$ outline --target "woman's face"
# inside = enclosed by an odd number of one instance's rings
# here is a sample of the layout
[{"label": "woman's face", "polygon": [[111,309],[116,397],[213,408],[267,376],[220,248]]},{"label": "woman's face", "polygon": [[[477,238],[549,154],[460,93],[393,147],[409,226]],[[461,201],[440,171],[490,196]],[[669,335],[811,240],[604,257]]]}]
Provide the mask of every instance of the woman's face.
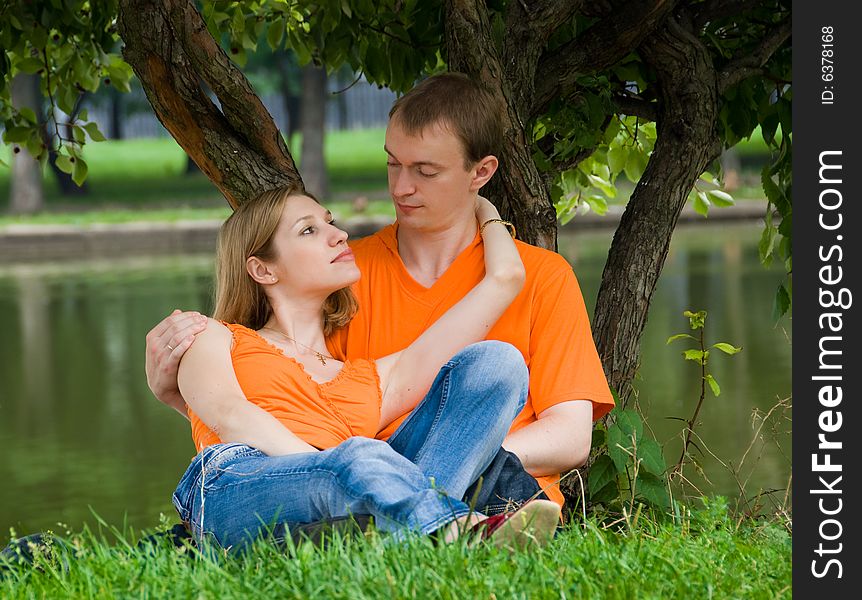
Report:
[{"label": "woman's face", "polygon": [[288,198],[284,205],[280,221],[273,240],[277,259],[268,265],[276,275],[278,282],[293,293],[320,294],[324,296],[354,283],[360,278],[360,272],[355,262],[353,254],[347,244],[347,233],[336,227],[331,212],[311,198],[303,195],[295,195]]}]

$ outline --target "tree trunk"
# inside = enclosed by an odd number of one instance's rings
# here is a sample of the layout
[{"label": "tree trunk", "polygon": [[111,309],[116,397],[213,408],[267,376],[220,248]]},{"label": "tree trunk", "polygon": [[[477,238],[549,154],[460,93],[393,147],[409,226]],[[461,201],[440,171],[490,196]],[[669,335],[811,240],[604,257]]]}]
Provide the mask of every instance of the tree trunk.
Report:
[{"label": "tree trunk", "polygon": [[124,94],[119,91],[116,87],[111,86],[110,97],[110,138],[116,140],[124,139],[123,122],[124,116],[123,112]]},{"label": "tree trunk", "polygon": [[[41,162],[31,155],[24,145],[15,145],[17,152],[13,150],[10,188],[10,212],[14,214],[31,214],[42,210],[44,206],[44,200]],[[22,108],[31,108],[37,115],[41,113],[41,95],[39,91],[39,76],[20,73],[13,78],[11,86],[11,97],[13,105]]]},{"label": "tree trunk", "polygon": [[329,194],[327,171],[324,154],[324,145],[327,97],[327,77],[325,69],[310,63],[302,68],[302,103],[300,125],[302,136],[301,171],[307,190],[322,200],[327,198]]},{"label": "tree trunk", "polygon": [[301,100],[296,91],[296,80],[299,70],[297,66],[286,52],[279,52],[276,57],[276,63],[279,74],[279,82],[286,115],[286,122],[281,125],[289,148],[293,142],[293,136],[299,129],[301,109]]},{"label": "tree trunk", "polygon": [[533,79],[510,79],[518,74],[503,66],[503,59],[497,51],[492,35],[487,10],[484,4],[470,0],[447,0],[446,5],[446,46],[450,70],[467,74],[484,85],[495,97],[504,126],[504,141],[498,171],[483,191],[499,208],[503,216],[515,223],[519,239],[541,247],[556,250],[556,213],[551,201],[548,189],[533,161],[525,127],[526,116],[519,114],[518,106],[525,102],[512,91],[528,85]]},{"label": "tree trunk", "polygon": [[720,153],[721,147],[715,128],[718,112],[718,91],[717,76],[707,51],[697,39],[670,18],[663,29],[644,43],[641,50],[655,71],[660,84],[656,144],[646,169],[629,201],[613,239],[598,295],[593,326],[594,338],[611,387],[617,390],[624,405],[631,392],[630,385],[639,364],[639,341],[646,323],[650,301],[666,258],[674,229],[681,211],[697,178]]},{"label": "tree trunk", "polygon": [[[194,3],[187,0],[121,0],[118,21],[119,32],[125,43],[123,55],[138,77],[160,121],[206,175],[219,189],[233,207],[270,189],[284,185],[302,183],[294,162],[275,123],[243,74],[213,39]],[[204,85],[214,93],[220,104],[211,100]]]}]

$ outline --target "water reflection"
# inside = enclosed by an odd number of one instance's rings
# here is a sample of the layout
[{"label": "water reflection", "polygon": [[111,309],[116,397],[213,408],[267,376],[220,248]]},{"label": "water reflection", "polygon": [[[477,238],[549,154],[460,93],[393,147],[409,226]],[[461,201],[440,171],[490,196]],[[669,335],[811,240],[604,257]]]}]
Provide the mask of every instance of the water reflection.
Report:
[{"label": "water reflection", "polygon": [[[0,267],[0,442],[5,450],[0,467],[0,543],[11,526],[20,534],[52,528],[62,521],[76,531],[84,522],[95,523],[91,510],[113,524],[149,527],[158,523],[160,512],[174,519],[169,493],[194,452],[186,423],[154,400],[147,389],[144,371],[144,335],[155,323],[175,307],[210,311],[212,256],[206,256]],[[702,415],[706,445],[721,458],[737,461],[752,437],[751,409],[765,410],[790,393],[790,343],[782,329],[773,329],[770,318],[773,294],[782,274],[762,269],[757,260],[757,227],[737,226],[719,229],[701,227],[678,231],[653,303],[642,346],[638,401],[648,412],[652,427],[671,461],[678,457],[680,423],[666,417],[688,417],[699,395],[699,371],[680,357],[683,346],[665,346],[667,336],[686,330],[685,309],[707,309],[709,338],[744,346],[744,351],[733,358],[717,356],[712,370],[723,389],[719,399],[708,397]],[[591,314],[612,233],[589,232],[561,238],[560,251],[574,264]],[[751,453],[761,455],[752,480],[765,488],[786,486],[790,465],[789,434],[780,438],[783,450],[754,448]],[[717,491],[734,496],[736,487],[731,477],[707,456],[702,462]]]}]

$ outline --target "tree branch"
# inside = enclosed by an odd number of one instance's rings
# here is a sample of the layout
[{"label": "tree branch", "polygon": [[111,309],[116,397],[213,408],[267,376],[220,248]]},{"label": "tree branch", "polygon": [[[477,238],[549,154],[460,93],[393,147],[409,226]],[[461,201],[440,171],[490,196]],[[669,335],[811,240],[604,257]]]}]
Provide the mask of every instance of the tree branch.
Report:
[{"label": "tree branch", "polygon": [[737,15],[743,16],[752,9],[762,4],[762,0],[707,0],[693,16],[693,23],[695,27],[695,31],[702,29],[707,23],[732,16]]},{"label": "tree branch", "polygon": [[752,75],[762,73],[763,67],[769,59],[784,43],[791,36],[791,20],[789,16],[776,27],[770,30],[758,46],[753,51],[737,57],[725,66],[719,74],[718,83],[720,93],[724,93],[729,88]]},{"label": "tree branch", "polygon": [[[545,43],[558,28],[569,20],[584,4],[583,0],[535,0],[531,2],[524,0],[521,4],[523,12],[527,16],[528,26],[536,38],[540,40],[539,45],[543,47]],[[510,6],[509,13],[514,14]]]},{"label": "tree branch", "polygon": [[[184,49],[198,74],[207,84],[219,100],[223,113],[236,132],[242,132],[250,143],[275,156],[285,156],[289,159],[289,153],[282,137],[270,114],[241,71],[231,60],[211,35],[194,3],[186,0],[165,0],[175,30],[181,37]],[[291,158],[289,166],[295,168]]]},{"label": "tree branch", "polygon": [[583,148],[568,158],[563,160],[554,161],[552,164],[552,173],[561,173],[574,168],[578,166],[580,162],[591,156],[597,147],[595,145],[588,148]]},{"label": "tree branch", "polygon": [[[119,32],[125,43],[123,54],[136,73],[160,121],[205,174],[212,180],[233,207],[269,189],[290,183],[302,183],[295,165],[275,123],[239,68],[235,66],[208,32],[201,16],[191,0],[121,0],[118,21]],[[206,93],[202,81],[214,92],[222,108],[217,107]],[[145,23],[139,15],[148,15]]]},{"label": "tree branch", "polygon": [[568,95],[574,89],[576,79],[585,74],[602,70],[622,59],[640,45],[641,41],[658,26],[677,4],[678,0],[636,0],[623,3],[571,41],[541,58],[536,72],[534,104],[531,108],[531,117],[544,112],[555,97]]},{"label": "tree branch", "polygon": [[647,121],[655,122],[657,119],[657,108],[655,104],[644,99],[633,96],[623,94],[619,94],[614,96],[612,100],[617,111],[621,114],[629,115],[638,117]]}]

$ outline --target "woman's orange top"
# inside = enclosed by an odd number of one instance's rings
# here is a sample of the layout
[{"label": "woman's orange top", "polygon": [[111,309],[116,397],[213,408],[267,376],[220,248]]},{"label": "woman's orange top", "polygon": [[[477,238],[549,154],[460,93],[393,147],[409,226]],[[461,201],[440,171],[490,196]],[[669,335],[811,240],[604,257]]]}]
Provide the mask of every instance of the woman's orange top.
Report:
[{"label": "woman's orange top", "polygon": [[[378,429],[382,396],[375,362],[368,360],[347,360],[338,375],[325,383],[316,383],[298,362],[267,341],[255,331],[238,324],[224,324],[233,332],[232,362],[239,384],[248,400],[270,413],[302,440],[320,449],[333,447],[352,436],[374,437]],[[189,410],[193,440],[198,451],[209,445],[221,443],[219,436],[206,426],[193,411]]]}]

